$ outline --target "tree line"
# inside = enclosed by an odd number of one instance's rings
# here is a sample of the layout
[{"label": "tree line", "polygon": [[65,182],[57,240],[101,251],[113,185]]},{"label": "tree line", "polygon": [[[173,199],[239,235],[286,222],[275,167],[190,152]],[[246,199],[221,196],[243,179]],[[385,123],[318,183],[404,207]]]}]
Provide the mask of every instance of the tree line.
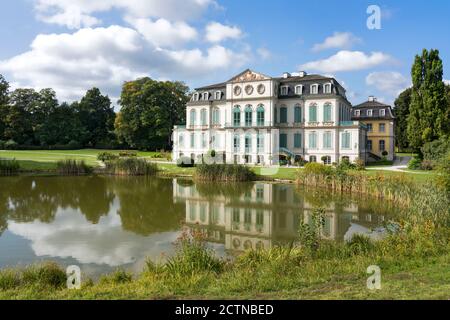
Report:
[{"label": "tree line", "polygon": [[92,88],[78,101],[70,103],[65,102],[59,103],[56,97],[56,92],[50,88],[39,90],[19,88],[10,92],[10,85],[0,73],[0,149],[36,149],[123,148],[134,148],[144,150],[152,150],[169,149],[171,145],[171,131],[174,125],[185,123],[185,105],[188,100],[188,94],[189,88],[180,82],[156,81],[149,78],[144,78],[124,83],[119,104],[123,108],[116,114],[109,97],[102,94],[98,88]]},{"label": "tree line", "polygon": [[396,126],[395,130],[397,147],[401,151],[410,151],[417,152],[422,155],[425,153],[428,155],[440,149],[441,155],[449,151],[450,145],[450,87],[443,82],[443,63],[439,55],[439,51],[432,49],[429,51],[424,49],[421,55],[416,55],[411,71],[412,81],[412,86],[401,93],[395,102],[395,106]]}]

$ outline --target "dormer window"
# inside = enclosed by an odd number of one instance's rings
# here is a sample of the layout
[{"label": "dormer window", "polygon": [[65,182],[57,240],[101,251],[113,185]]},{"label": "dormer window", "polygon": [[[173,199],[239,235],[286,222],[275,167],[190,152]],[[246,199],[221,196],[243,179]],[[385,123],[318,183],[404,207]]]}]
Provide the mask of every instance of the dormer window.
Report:
[{"label": "dormer window", "polygon": [[192,101],[198,101],[199,99],[199,94],[198,93],[194,93],[192,99]]},{"label": "dormer window", "polygon": [[297,85],[295,88],[295,94],[298,95],[302,95],[303,93],[303,85]]},{"label": "dormer window", "polygon": [[385,109],[381,109],[380,112],[380,116],[385,116],[386,114],[386,110]]},{"label": "dormer window", "polygon": [[310,88],[311,94],[318,94],[318,90],[319,86],[318,84],[312,84]]},{"label": "dormer window", "polygon": [[331,94],[331,92],[332,86],[330,82],[329,84],[325,84],[324,87],[324,93],[327,94]]},{"label": "dormer window", "polygon": [[287,96],[289,91],[289,87],[287,86],[282,86],[281,89],[281,95],[286,96]]},{"label": "dormer window", "polygon": [[368,117],[372,117],[373,115],[373,110],[369,109],[371,110],[367,110],[367,115]]},{"label": "dormer window", "polygon": [[361,111],[359,110],[355,110],[355,115],[356,117],[360,117],[361,113]]},{"label": "dormer window", "polygon": [[222,95],[222,92],[220,91],[216,91],[215,95],[215,99],[218,100],[220,100]]},{"label": "dormer window", "polygon": [[209,94],[210,93],[206,92],[202,94],[202,100],[206,100],[205,101],[209,100]]}]

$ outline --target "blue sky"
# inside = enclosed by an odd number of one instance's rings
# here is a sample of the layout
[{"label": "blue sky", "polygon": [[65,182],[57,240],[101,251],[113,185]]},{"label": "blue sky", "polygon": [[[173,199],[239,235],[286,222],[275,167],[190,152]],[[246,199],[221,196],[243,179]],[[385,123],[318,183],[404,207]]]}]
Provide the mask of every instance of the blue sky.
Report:
[{"label": "blue sky", "polygon": [[[78,99],[89,87],[96,86],[116,100],[123,82],[146,75],[159,80],[181,80],[193,87],[227,80],[247,67],[272,76],[280,76],[284,71],[295,72],[300,70],[334,76],[347,88],[349,99],[354,104],[362,102],[371,94],[388,103],[392,103],[398,92],[410,85],[410,69],[414,56],[424,48],[438,48],[444,61],[444,79],[450,79],[450,40],[448,42],[450,1],[377,1],[307,1],[291,0],[269,1],[248,0],[242,1],[230,0],[18,0],[3,2],[0,14],[0,35],[2,42],[0,53],[0,71],[14,87],[54,88],[61,100]],[[369,30],[366,25],[367,9],[370,4],[379,5],[381,13],[381,30]]]}]

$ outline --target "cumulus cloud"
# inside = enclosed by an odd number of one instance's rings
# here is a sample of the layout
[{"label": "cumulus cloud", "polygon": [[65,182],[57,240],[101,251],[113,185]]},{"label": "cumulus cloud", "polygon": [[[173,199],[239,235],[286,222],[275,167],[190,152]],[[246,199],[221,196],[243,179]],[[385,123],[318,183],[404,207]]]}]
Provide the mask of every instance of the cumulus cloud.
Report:
[{"label": "cumulus cloud", "polygon": [[158,17],[163,17],[169,20],[180,21],[194,19],[201,15],[208,7],[216,2],[213,0],[104,0],[100,1],[84,0],[34,0],[38,19],[48,23],[53,23],[74,29],[84,27],[90,27],[101,22],[93,15],[96,13],[109,11],[113,9],[124,10],[126,14],[139,18]]},{"label": "cumulus cloud", "polygon": [[73,33],[38,35],[33,42],[29,51],[4,61],[0,61],[0,72],[9,74],[19,86],[33,87],[37,89],[51,87],[55,89],[60,99],[70,101],[78,99],[90,88],[95,86],[114,97],[119,96],[122,83],[143,76],[151,76],[155,78],[174,78],[186,81],[209,72],[238,67],[246,61],[246,52],[239,53],[221,46],[217,45],[205,50],[197,49],[185,50],[161,49],[148,42],[140,33],[133,29],[119,26],[111,26],[107,28],[84,28]]},{"label": "cumulus cloud", "polygon": [[328,37],[321,43],[315,44],[312,49],[315,53],[316,52],[328,49],[350,49],[353,45],[361,42],[361,39],[355,36],[349,32],[335,32],[332,36]]},{"label": "cumulus cloud", "polygon": [[131,18],[131,17],[126,20],[149,41],[149,42],[158,47],[177,47],[187,42],[195,40],[198,36],[197,30],[184,22],[177,22],[173,23],[165,19],[161,18],[155,21],[143,18]]},{"label": "cumulus cloud", "polygon": [[271,58],[272,58],[272,54],[269,49],[263,48],[258,48],[257,51],[258,56],[263,60],[267,60]]},{"label": "cumulus cloud", "polygon": [[450,85],[450,80],[444,80],[446,79],[443,80],[446,85]]},{"label": "cumulus cloud", "polygon": [[410,80],[409,80],[399,72],[385,71],[387,72],[374,72],[369,74],[366,78],[366,84],[374,87],[380,91],[388,94],[396,96],[397,95],[406,88],[410,86],[411,84]]},{"label": "cumulus cloud", "polygon": [[371,68],[394,60],[388,55],[381,52],[373,52],[369,54],[359,51],[351,51],[343,50],[330,57],[322,60],[319,60],[306,63],[300,66],[300,70],[314,70],[326,73],[361,70]]},{"label": "cumulus cloud", "polygon": [[228,39],[238,39],[242,37],[242,31],[238,27],[234,26],[229,26],[216,22],[212,22],[207,25],[206,30],[206,40],[213,43],[218,43]]}]

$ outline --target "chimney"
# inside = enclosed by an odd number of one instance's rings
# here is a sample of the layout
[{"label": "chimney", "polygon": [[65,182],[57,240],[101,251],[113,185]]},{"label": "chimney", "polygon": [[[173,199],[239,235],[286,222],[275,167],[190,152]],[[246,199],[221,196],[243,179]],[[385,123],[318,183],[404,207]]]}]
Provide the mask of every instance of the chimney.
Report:
[{"label": "chimney", "polygon": [[286,79],[290,77],[292,75],[288,72],[284,72],[283,74],[283,78]]},{"label": "chimney", "polygon": [[307,75],[306,71],[300,71],[299,73],[299,77],[303,77]]},{"label": "chimney", "polygon": [[373,96],[369,96],[368,101],[371,102],[376,102],[377,100],[377,98]]}]

